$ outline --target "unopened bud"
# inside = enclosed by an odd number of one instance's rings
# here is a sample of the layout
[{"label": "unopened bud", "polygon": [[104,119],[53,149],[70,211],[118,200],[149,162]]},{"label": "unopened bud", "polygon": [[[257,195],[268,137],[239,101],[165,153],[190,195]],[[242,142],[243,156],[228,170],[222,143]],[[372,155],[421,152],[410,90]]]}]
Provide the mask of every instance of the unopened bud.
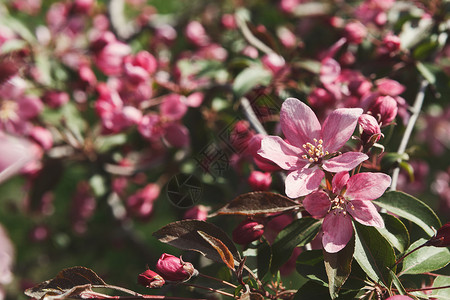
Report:
[{"label": "unopened bud", "polygon": [[172,255],[164,253],[160,258],[156,264],[156,268],[158,272],[165,280],[169,281],[178,282],[185,281],[189,280],[192,276],[197,276],[198,272],[191,263],[182,261],[183,260]]},{"label": "unopened bud", "polygon": [[151,270],[146,270],[146,271],[138,275],[138,283],[143,286],[149,288],[158,288],[162,287],[165,283],[165,281],[162,276]]},{"label": "unopened bud", "polygon": [[232,232],[233,241],[238,244],[246,245],[258,239],[263,235],[264,231],[264,225],[252,220],[248,219],[239,224]]},{"label": "unopened bud", "polygon": [[254,191],[265,191],[269,190],[272,180],[271,173],[268,172],[252,171],[248,179],[248,182]]},{"label": "unopened bud", "polygon": [[426,243],[427,246],[444,247],[449,247],[450,245],[450,222],[447,223],[437,230],[436,234]]},{"label": "unopened bud", "polygon": [[398,109],[396,100],[390,96],[379,96],[372,105],[369,110],[371,113],[377,120],[381,125],[386,125],[393,121],[397,114]]},{"label": "unopened bud", "polygon": [[381,137],[381,132],[380,127],[377,121],[373,116],[367,114],[363,114],[359,117],[358,122],[359,123],[361,130],[361,140],[364,145],[370,144],[369,143],[373,145],[373,143],[377,142]]}]

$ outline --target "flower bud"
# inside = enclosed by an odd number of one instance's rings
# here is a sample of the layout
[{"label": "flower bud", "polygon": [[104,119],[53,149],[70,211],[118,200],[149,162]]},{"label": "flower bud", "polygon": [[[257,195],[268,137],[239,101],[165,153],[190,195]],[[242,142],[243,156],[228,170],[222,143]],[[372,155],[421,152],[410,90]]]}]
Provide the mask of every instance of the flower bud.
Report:
[{"label": "flower bud", "polygon": [[372,144],[376,142],[381,138],[381,132],[379,124],[373,116],[367,114],[363,114],[359,117],[358,122],[359,123],[361,130],[361,139],[364,145],[370,144],[374,145]]},{"label": "flower bud", "polygon": [[195,206],[186,211],[183,217],[183,219],[190,219],[206,221],[208,213],[210,209],[210,207],[207,207],[202,205],[199,205]]},{"label": "flower bud", "polygon": [[263,235],[264,231],[264,225],[252,220],[248,219],[242,222],[234,229],[232,233],[233,241],[238,244],[246,245],[258,239]]},{"label": "flower bud", "polygon": [[197,276],[198,272],[191,263],[182,261],[182,259],[169,254],[164,253],[157,262],[156,267],[157,270],[165,280],[177,282],[189,280],[192,276]]},{"label": "flower bud", "polygon": [[392,296],[386,299],[387,300],[408,300],[413,299],[409,297],[404,295],[394,295],[396,296]]},{"label": "flower bud", "polygon": [[365,26],[362,23],[358,22],[350,22],[345,26],[344,31],[344,35],[347,39],[349,43],[360,44],[367,35],[367,30]]},{"label": "flower bud", "polygon": [[263,56],[261,60],[263,65],[267,68],[272,71],[273,74],[277,74],[281,69],[283,69],[286,63],[283,57],[275,53],[270,53],[264,56]]},{"label": "flower bud", "polygon": [[450,222],[447,223],[437,230],[436,234],[426,243],[427,246],[444,247],[449,247],[450,245]]},{"label": "flower bud", "polygon": [[155,272],[151,270],[146,270],[146,271],[138,275],[138,283],[143,286],[149,288],[158,288],[162,287],[165,283],[165,281],[160,275]]},{"label": "flower bud", "polygon": [[397,114],[398,109],[396,100],[390,96],[379,96],[372,105],[369,109],[371,113],[380,124],[386,125],[393,121]]},{"label": "flower bud", "polygon": [[265,191],[269,190],[272,180],[271,173],[268,172],[252,171],[248,179],[248,182],[254,191]]}]

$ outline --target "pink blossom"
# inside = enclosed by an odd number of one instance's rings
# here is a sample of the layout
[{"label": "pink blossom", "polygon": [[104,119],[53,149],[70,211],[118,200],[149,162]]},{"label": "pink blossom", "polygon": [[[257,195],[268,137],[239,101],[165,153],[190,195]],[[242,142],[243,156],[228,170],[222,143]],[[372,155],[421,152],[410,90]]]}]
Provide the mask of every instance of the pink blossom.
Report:
[{"label": "pink blossom", "polygon": [[272,161],[285,170],[289,171],[285,184],[287,197],[295,198],[309,194],[318,188],[324,176],[324,171],[333,172],[349,171],[368,158],[365,154],[357,152],[348,152],[341,154],[337,152],[350,138],[355,128],[358,119],[362,112],[361,108],[337,109],[330,114],[321,126],[314,112],[305,104],[294,98],[288,98],[282,105],[280,116],[281,128],[287,140],[286,141],[277,136],[269,136],[264,138],[261,143],[261,149],[257,152],[261,156]]},{"label": "pink blossom", "polygon": [[98,68],[104,73],[109,76],[120,75],[123,69],[123,62],[126,56],[130,54],[131,49],[128,45],[116,40],[115,36],[110,32],[104,32],[96,39],[92,43],[91,49],[93,49],[95,56],[95,62]]},{"label": "pink blossom", "polygon": [[297,44],[297,39],[295,34],[290,30],[286,27],[280,27],[277,31],[278,39],[279,37],[280,41],[284,47],[289,48],[294,48]]},{"label": "pink blossom", "polygon": [[333,177],[332,184],[332,191],[317,191],[307,196],[303,202],[304,208],[315,218],[324,218],[322,227],[323,231],[322,243],[325,251],[332,253],[337,252],[344,248],[353,235],[352,218],[365,226],[374,226],[380,228],[384,228],[384,222],[376,208],[370,201],[379,198],[390,185],[391,180],[388,175],[381,173],[360,173],[350,177],[348,172],[339,172]]},{"label": "pink blossom", "polygon": [[54,108],[58,108],[69,102],[70,99],[68,94],[64,92],[53,90],[52,91],[48,91],[44,94],[43,99],[43,100],[49,107]]},{"label": "pink blossom", "polygon": [[0,160],[0,182],[4,181],[16,173],[31,160],[33,159],[33,155],[30,149],[31,143],[24,139],[7,135],[0,133],[0,151],[1,155]]},{"label": "pink blossom", "polygon": [[31,129],[30,133],[30,137],[34,140],[45,150],[49,150],[53,145],[53,138],[51,132],[47,129],[43,127],[37,126],[36,126]]},{"label": "pink blossom", "polygon": [[380,78],[382,79],[378,79],[375,83],[379,92],[383,95],[393,96],[391,97],[397,96],[403,93],[406,89],[406,87],[397,81],[387,78]]},{"label": "pink blossom", "polygon": [[270,53],[264,56],[263,56],[261,60],[263,64],[267,69],[271,70],[273,74],[277,74],[281,69],[283,69],[286,63],[283,57],[275,53]]},{"label": "pink blossom", "polygon": [[160,187],[154,183],[149,183],[144,188],[139,190],[127,199],[127,206],[131,211],[135,215],[141,219],[148,219],[151,215],[153,211],[154,201],[159,197],[160,191]]},{"label": "pink blossom", "polygon": [[201,23],[197,21],[191,21],[186,27],[185,31],[187,39],[195,45],[198,46],[206,46],[210,41],[210,39]]}]

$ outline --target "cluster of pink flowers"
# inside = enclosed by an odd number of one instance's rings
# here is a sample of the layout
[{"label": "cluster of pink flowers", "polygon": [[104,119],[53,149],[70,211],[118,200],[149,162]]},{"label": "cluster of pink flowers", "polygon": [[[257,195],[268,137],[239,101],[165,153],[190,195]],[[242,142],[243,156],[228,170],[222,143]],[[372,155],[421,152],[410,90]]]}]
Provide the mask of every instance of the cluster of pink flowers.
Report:
[{"label": "cluster of pink flowers", "polygon": [[[388,175],[381,173],[359,173],[350,177],[348,172],[354,169],[369,157],[365,153],[350,151],[342,153],[338,152],[352,136],[359,118],[362,114],[362,109],[358,108],[337,109],[331,113],[321,125],[316,116],[308,106],[295,98],[288,98],[282,105],[280,116],[281,128],[286,140],[276,136],[268,136],[263,139],[258,154],[263,157],[274,162],[280,167],[289,172],[285,181],[286,195],[292,198],[304,196],[303,205],[307,212],[315,218],[324,218],[322,227],[323,233],[322,241],[324,249],[328,252],[337,252],[344,248],[353,235],[352,219],[369,226],[384,227],[384,223],[376,208],[370,201],[379,198],[389,186],[391,181]],[[325,189],[320,188],[323,178],[327,173],[327,184]]]}]

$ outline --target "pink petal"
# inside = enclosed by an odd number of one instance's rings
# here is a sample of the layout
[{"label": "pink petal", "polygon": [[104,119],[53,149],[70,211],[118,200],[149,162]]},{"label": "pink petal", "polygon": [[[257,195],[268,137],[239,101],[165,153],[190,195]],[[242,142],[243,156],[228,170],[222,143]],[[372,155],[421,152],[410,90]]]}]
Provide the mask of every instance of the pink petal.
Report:
[{"label": "pink petal", "polygon": [[311,214],[312,217],[317,218],[321,218],[325,217],[328,212],[330,208],[331,202],[329,197],[328,194],[323,191],[317,191],[307,195],[303,201],[303,205],[307,212]]},{"label": "pink petal", "polygon": [[166,127],[165,130],[166,134],[165,135],[166,140],[173,146],[176,147],[181,148],[189,145],[190,141],[190,136],[189,131],[184,125],[177,123],[172,123]]},{"label": "pink petal", "polygon": [[262,139],[261,144],[261,149],[257,153],[264,158],[272,161],[278,165],[282,168],[286,170],[291,170],[300,169],[306,165],[307,161],[301,158],[303,150],[289,144],[284,141],[284,140],[277,136],[267,136]]},{"label": "pink petal", "polygon": [[350,199],[361,200],[373,200],[378,198],[383,195],[385,191],[389,186],[391,182],[391,178],[387,175],[382,173],[372,173],[369,172],[365,173],[360,173],[355,175],[351,177],[347,183],[347,189],[344,196]]},{"label": "pink petal", "polygon": [[344,248],[350,240],[353,234],[353,230],[352,223],[351,219],[348,214],[338,213],[330,212],[324,219],[322,227],[324,234],[323,233],[322,243],[325,250],[330,253],[334,253],[338,252]]},{"label": "pink petal", "polygon": [[336,81],[339,76],[341,72],[341,67],[339,63],[334,59],[330,57],[326,57],[326,58],[322,60],[322,64],[320,70],[320,81],[323,83],[332,83]]},{"label": "pink petal", "polygon": [[349,171],[356,167],[362,162],[368,159],[368,157],[366,154],[359,152],[347,152],[338,156],[325,161],[323,164],[323,169],[327,171],[335,173],[345,171]]},{"label": "pink petal", "polygon": [[310,142],[315,138],[319,139],[321,126],[316,116],[310,107],[295,98],[289,98],[284,101],[281,109],[280,118],[281,127],[284,134],[288,141],[293,145],[301,148],[303,144]]},{"label": "pink petal", "polygon": [[341,191],[345,186],[350,176],[347,171],[343,171],[336,174],[334,176],[332,180],[332,192],[335,194],[340,194]]},{"label": "pink petal", "polygon": [[324,176],[324,172],[317,168],[302,168],[304,169],[294,171],[289,173],[285,181],[285,192],[288,197],[293,198],[297,198],[311,193],[316,190],[319,186]]},{"label": "pink petal", "polygon": [[34,158],[31,148],[31,144],[29,141],[22,138],[1,134],[0,137],[0,182],[4,181],[15,174],[30,161]]},{"label": "pink petal", "polygon": [[338,150],[349,140],[352,135],[354,131],[359,117],[364,111],[360,108],[340,108],[342,109],[337,109],[330,114],[324,122],[322,128],[322,138],[324,142],[323,149],[332,153]]},{"label": "pink petal", "polygon": [[384,222],[382,218],[378,212],[375,206],[370,201],[358,200],[354,200],[347,204],[347,211],[352,215],[355,220],[364,225],[368,226],[372,226],[380,228],[384,228]]}]

